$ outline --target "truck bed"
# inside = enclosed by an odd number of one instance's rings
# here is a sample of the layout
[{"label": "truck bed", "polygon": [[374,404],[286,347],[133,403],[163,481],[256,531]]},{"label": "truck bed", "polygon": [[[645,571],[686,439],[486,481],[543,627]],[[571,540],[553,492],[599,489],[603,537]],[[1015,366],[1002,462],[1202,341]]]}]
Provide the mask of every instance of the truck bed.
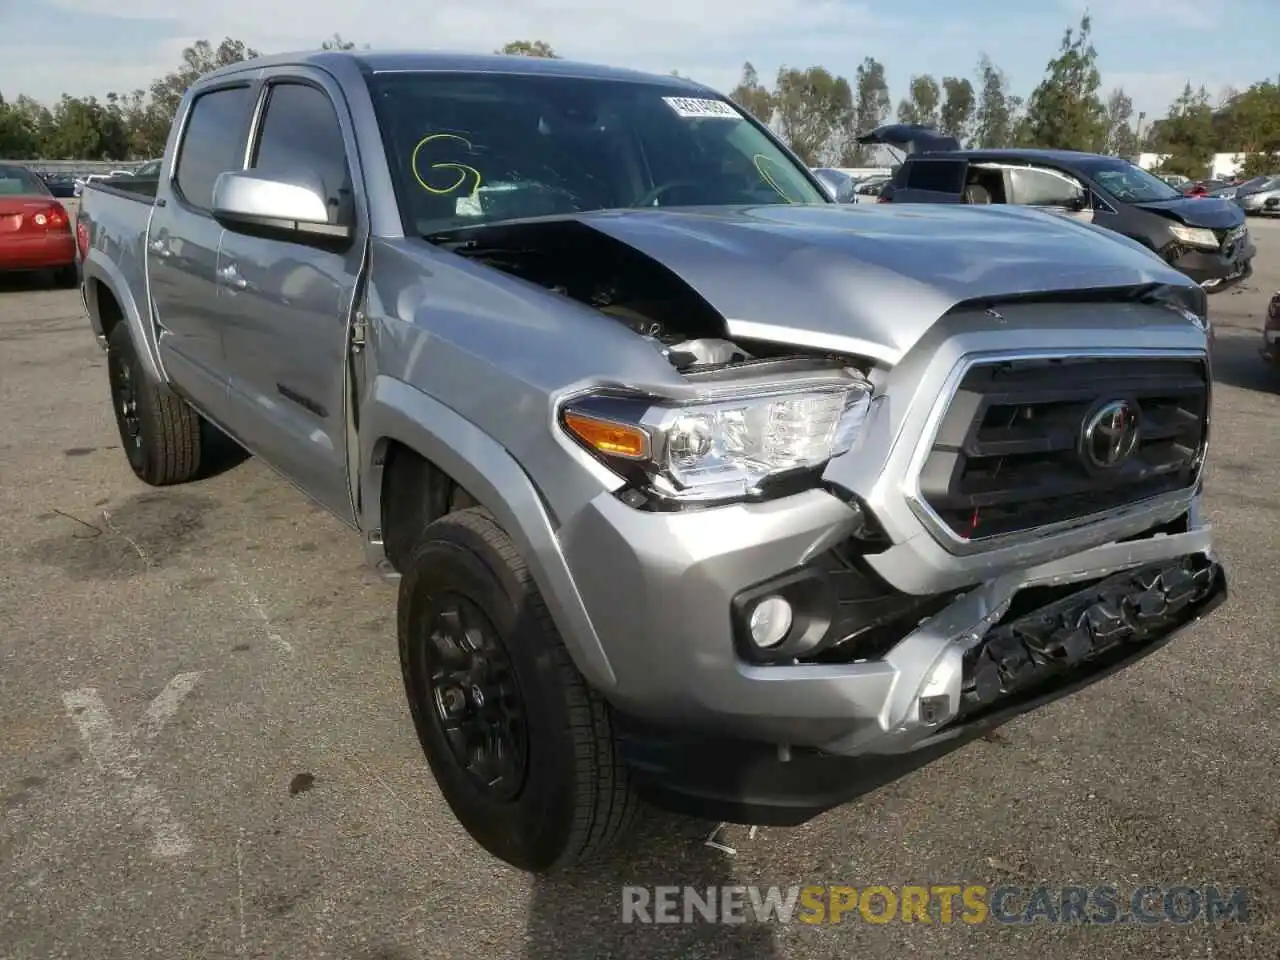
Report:
[{"label": "truck bed", "polygon": [[[77,214],[77,234],[82,226],[88,229],[88,259],[106,266],[115,277],[116,295],[125,293],[137,310],[146,311],[149,303],[146,284],[146,265],[147,235],[159,183],[158,178],[120,178],[88,182],[83,189]],[[87,273],[86,300],[96,334],[102,334],[97,298],[99,292],[93,272]]]}]

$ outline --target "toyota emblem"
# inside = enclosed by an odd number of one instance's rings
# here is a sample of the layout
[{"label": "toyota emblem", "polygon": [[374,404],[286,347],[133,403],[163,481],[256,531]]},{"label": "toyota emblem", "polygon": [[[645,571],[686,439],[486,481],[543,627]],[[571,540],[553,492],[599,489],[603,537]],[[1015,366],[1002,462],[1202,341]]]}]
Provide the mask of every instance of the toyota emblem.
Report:
[{"label": "toyota emblem", "polygon": [[1137,404],[1127,400],[1114,400],[1108,402],[1094,412],[1085,423],[1081,438],[1081,448],[1084,459],[1093,468],[1106,470],[1115,468],[1124,462],[1135,450],[1139,441],[1141,412]]}]

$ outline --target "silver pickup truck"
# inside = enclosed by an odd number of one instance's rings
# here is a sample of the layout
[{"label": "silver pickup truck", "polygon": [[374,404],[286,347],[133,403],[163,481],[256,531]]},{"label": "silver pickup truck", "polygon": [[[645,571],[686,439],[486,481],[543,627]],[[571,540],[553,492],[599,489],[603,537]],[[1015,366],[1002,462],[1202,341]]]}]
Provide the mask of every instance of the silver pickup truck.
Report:
[{"label": "silver pickup truck", "polygon": [[1227,588],[1200,505],[1212,394],[1205,292],[1137,245],[1097,228],[1014,207],[838,205],[771,132],[716,93],[691,82],[543,59],[330,52],[252,60],[203,77],[183,99],[157,179],[89,185],[77,220],[84,302],[107,363],[118,427],[134,473],[152,486],[198,479],[203,423],[214,425],[361,534],[369,562],[398,582],[398,635],[407,699],[428,763],[457,819],[491,853],[527,871],[550,871],[607,846],[621,834],[642,801],[721,821],[793,826],[925,764],[1014,717],[1127,666],[1223,601]]}]

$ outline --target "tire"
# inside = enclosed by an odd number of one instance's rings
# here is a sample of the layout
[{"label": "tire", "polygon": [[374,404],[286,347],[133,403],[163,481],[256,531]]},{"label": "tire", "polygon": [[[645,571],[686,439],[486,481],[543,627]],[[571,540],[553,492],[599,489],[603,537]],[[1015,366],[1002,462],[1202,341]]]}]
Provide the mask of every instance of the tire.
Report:
[{"label": "tire", "polygon": [[[619,754],[608,706],[576,670],[539,592],[512,541],[486,510],[472,508],[449,514],[426,527],[401,579],[398,609],[399,648],[405,688],[418,736],[442,795],[461,824],[486,851],[518,869],[541,875],[601,854],[633,824],[639,804]],[[477,703],[488,704],[490,717],[501,715],[511,763],[501,778],[476,777],[462,761],[461,734],[450,740],[444,718],[447,706],[473,717],[487,716]],[[473,691],[464,706],[457,702],[458,687],[432,683],[433,673],[457,658],[457,649],[439,636],[460,637],[464,634],[488,650],[489,677],[503,678],[477,702]]]},{"label": "tire", "polygon": [[165,486],[187,482],[197,475],[201,463],[200,418],[186,402],[149,378],[140,361],[127,324],[121,322],[111,331],[108,341],[108,370],[113,407],[122,447],[132,470],[139,479],[151,486]]}]

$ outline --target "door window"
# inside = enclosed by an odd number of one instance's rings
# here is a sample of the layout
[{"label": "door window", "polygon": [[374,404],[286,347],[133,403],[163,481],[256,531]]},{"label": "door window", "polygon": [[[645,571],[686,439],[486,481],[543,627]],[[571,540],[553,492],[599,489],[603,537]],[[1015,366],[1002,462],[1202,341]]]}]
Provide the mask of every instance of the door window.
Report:
[{"label": "door window", "polygon": [[1059,207],[1069,209],[1082,209],[1085,205],[1085,190],[1079,182],[1065,174],[1044,168],[1012,168],[1010,172],[1012,192],[1012,202],[1023,205]]},{"label": "door window", "polygon": [[315,185],[321,189],[328,204],[330,222],[338,222],[339,211],[348,211],[352,198],[351,182],[340,123],[329,97],[317,87],[299,83],[279,83],[271,87],[260,135],[250,167],[267,178],[302,185]]},{"label": "door window", "polygon": [[202,210],[211,209],[214,182],[220,173],[242,169],[245,140],[252,108],[252,91],[249,85],[217,89],[200,95],[193,102],[179,152],[175,175],[175,182],[181,198],[189,204]]}]

